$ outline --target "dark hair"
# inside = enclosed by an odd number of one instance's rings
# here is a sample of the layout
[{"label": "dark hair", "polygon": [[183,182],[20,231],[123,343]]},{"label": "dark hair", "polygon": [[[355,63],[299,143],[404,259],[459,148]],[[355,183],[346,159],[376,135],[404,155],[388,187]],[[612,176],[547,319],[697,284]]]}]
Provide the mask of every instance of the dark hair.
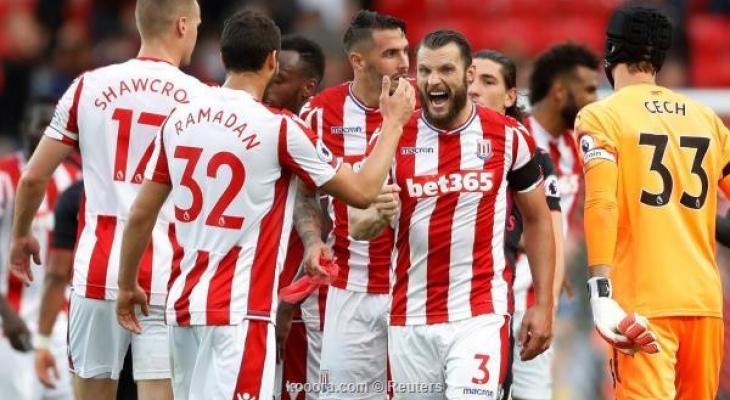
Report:
[{"label": "dark hair", "polygon": [[[476,52],[473,56],[474,59],[488,59],[500,65],[500,72],[504,81],[507,90],[516,89],[517,70],[514,61],[503,53],[493,50],[486,49]],[[517,98],[513,105],[509,107],[505,110],[505,114],[514,118],[519,121],[522,121],[525,115],[524,109],[518,105]]]},{"label": "dark hair", "polygon": [[325,57],[322,48],[315,42],[305,37],[298,35],[287,35],[282,38],[281,45],[281,50],[286,50],[293,51],[299,54],[301,62],[304,62],[304,70],[308,77],[316,80],[321,83],[324,77],[325,65]]},{"label": "dark hair", "polygon": [[531,104],[535,104],[546,97],[556,78],[563,76],[566,74],[573,73],[576,67],[583,66],[593,70],[598,70],[599,66],[599,59],[592,51],[585,47],[576,43],[569,42],[554,46],[549,49],[538,57],[529,80],[529,99]]},{"label": "dark hair", "polygon": [[448,30],[439,30],[428,33],[419,44],[417,51],[422,47],[425,47],[431,49],[437,49],[453,43],[459,48],[461,56],[465,64],[465,69],[467,69],[471,66],[472,60],[471,51],[471,45],[464,35],[459,32]]},{"label": "dark hair", "polygon": [[346,51],[351,51],[355,45],[364,41],[372,40],[372,30],[393,30],[400,29],[405,35],[406,29],[406,25],[404,21],[396,17],[381,14],[373,11],[365,10],[360,10],[353,18],[349,26],[344,35],[343,42]]},{"label": "dark hair", "polygon": [[261,69],[267,57],[272,51],[279,50],[281,46],[281,34],[279,29],[270,18],[260,13],[249,10],[244,10],[236,13],[225,21],[221,37],[221,51],[223,63],[227,71],[244,72],[253,72]]}]

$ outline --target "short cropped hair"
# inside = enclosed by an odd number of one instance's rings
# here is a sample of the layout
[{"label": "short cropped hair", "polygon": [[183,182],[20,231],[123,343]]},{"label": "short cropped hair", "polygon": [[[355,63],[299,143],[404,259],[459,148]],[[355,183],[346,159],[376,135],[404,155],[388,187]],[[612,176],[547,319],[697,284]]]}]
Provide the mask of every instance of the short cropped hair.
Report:
[{"label": "short cropped hair", "polygon": [[321,83],[324,77],[325,65],[325,57],[322,48],[315,42],[305,37],[298,35],[287,35],[282,38],[281,45],[281,50],[286,50],[293,51],[299,54],[300,60],[304,65],[304,71],[309,78],[318,80],[316,81]]},{"label": "short cropped hair", "polygon": [[445,46],[453,42],[458,48],[466,69],[470,67],[472,63],[472,51],[470,43],[462,33],[451,30],[437,30],[427,34],[418,45],[418,49],[425,47],[429,49],[437,49]]},{"label": "short cropped hair", "polygon": [[142,37],[153,37],[161,35],[175,20],[176,17],[181,14],[189,15],[192,11],[196,3],[196,0],[136,0],[135,15],[136,23]]},{"label": "short cropped hair", "polygon": [[585,46],[571,42],[555,45],[539,56],[535,62],[533,70],[529,80],[529,99],[531,104],[535,104],[546,97],[556,79],[567,74],[574,72],[576,67],[583,66],[593,70],[598,70],[600,62],[597,56]]},{"label": "short cropped hair", "polygon": [[255,72],[262,68],[267,57],[271,52],[281,50],[281,36],[280,29],[268,16],[252,10],[242,10],[229,17],[224,23],[221,39],[221,51],[223,63],[227,71],[242,72]]},{"label": "short cropped hair", "polygon": [[346,51],[350,52],[358,44],[363,42],[372,40],[372,32],[375,30],[401,30],[405,35],[406,29],[406,25],[404,21],[396,17],[381,14],[373,11],[365,10],[360,10],[353,18],[349,26],[344,35],[343,42]]}]

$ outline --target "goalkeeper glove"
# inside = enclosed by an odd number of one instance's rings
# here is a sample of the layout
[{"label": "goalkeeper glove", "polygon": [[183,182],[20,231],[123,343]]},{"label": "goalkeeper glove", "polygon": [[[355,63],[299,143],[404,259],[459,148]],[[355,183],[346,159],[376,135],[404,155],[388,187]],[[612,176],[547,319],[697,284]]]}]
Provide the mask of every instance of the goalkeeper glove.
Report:
[{"label": "goalkeeper glove", "polygon": [[612,292],[610,279],[602,277],[595,277],[588,280],[588,286],[593,317],[595,327],[600,335],[617,350],[632,356],[636,351],[642,351],[650,354],[659,352],[659,345],[654,334],[648,330],[648,319],[635,313],[627,315],[617,302],[611,298]]}]

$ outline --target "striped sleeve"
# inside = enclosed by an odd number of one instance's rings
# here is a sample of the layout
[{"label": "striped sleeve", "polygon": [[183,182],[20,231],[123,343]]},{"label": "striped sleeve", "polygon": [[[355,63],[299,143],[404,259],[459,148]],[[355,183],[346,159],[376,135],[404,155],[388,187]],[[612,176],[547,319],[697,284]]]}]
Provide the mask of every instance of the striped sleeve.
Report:
[{"label": "striped sleeve", "polygon": [[82,75],[75,79],[66,91],[58,103],[53,118],[44,133],[49,138],[77,147],[79,138],[78,117],[79,104],[84,84],[84,76]]},{"label": "striped sleeve", "polygon": [[309,100],[302,108],[300,112],[299,117],[303,120],[305,125],[315,133],[318,138],[323,138],[323,109],[319,107],[314,107]]},{"label": "striped sleeve", "polygon": [[517,125],[506,129],[512,129],[513,140],[512,151],[512,164],[508,173],[507,177],[510,187],[518,192],[528,192],[537,187],[543,180],[542,172],[536,156],[536,145],[533,138],[529,133],[521,124],[517,123]]},{"label": "striped sleeve", "polygon": [[310,187],[320,187],[326,183],[334,177],[341,162],[335,158],[333,154],[319,138],[309,129],[295,119],[284,116],[280,126],[278,149],[279,160],[282,166],[295,174]]}]

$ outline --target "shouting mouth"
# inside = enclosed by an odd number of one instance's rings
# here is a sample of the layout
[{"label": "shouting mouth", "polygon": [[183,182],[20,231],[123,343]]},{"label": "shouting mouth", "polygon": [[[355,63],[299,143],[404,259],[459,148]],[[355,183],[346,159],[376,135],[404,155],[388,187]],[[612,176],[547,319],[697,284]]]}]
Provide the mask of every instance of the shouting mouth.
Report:
[{"label": "shouting mouth", "polygon": [[449,97],[450,97],[448,91],[444,90],[432,90],[428,92],[428,100],[430,104],[432,110],[436,111],[440,111],[445,109],[448,103]]}]

